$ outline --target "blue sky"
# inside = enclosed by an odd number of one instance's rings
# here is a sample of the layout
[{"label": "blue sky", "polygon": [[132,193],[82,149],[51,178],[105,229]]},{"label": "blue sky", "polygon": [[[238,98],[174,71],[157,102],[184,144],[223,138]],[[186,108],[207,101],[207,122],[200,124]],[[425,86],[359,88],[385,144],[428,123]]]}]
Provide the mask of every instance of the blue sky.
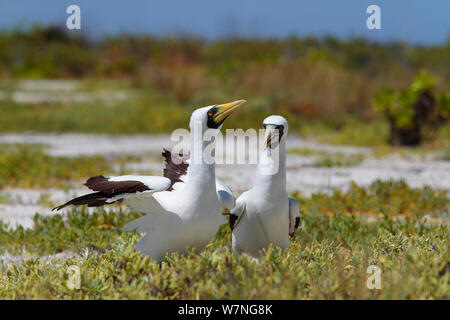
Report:
[{"label": "blue sky", "polygon": [[[201,36],[210,39],[232,35],[270,37],[283,37],[291,35],[319,35],[330,34],[343,38],[358,36],[380,41],[398,40],[423,44],[435,44],[448,41],[450,34],[450,0],[387,0],[383,1],[349,0],[238,0],[217,1],[209,0],[132,0],[124,1],[90,0],[37,0],[0,0],[0,28],[10,28],[16,26],[27,26],[36,22],[43,24],[53,23],[65,26],[66,15],[66,7],[72,3],[81,6],[81,18],[82,32],[97,37],[107,34],[128,33],[147,33],[156,35],[179,34],[189,34]],[[371,4],[378,4],[381,9],[381,30],[367,30],[366,25],[366,8]]]}]

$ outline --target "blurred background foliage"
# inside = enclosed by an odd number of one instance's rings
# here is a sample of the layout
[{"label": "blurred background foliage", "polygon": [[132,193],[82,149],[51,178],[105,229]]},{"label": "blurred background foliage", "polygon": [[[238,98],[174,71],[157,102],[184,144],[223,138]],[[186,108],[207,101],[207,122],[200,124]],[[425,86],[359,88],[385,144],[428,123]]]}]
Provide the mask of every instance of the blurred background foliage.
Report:
[{"label": "blurred background foliage", "polygon": [[447,122],[450,117],[450,105],[449,92],[443,92],[437,93],[435,89],[436,79],[429,74],[423,72],[418,74],[414,80],[409,86],[402,88],[397,92],[388,88],[380,90],[375,96],[373,103],[376,109],[383,111],[390,124],[390,135],[389,140],[392,144],[405,145],[415,145],[419,144],[424,136],[432,134],[440,126]]},{"label": "blurred background foliage", "polygon": [[[167,132],[180,125],[177,119],[185,119],[193,107],[243,98],[249,101],[246,113],[261,116],[272,113],[278,113],[291,117],[293,129],[307,135],[309,128],[301,129],[304,122],[314,123],[315,131],[346,131],[347,143],[372,144],[372,139],[352,140],[352,136],[364,137],[368,135],[360,130],[370,124],[368,132],[388,140],[388,122],[373,108],[372,101],[380,108],[389,109],[382,101],[392,99],[395,92],[401,92],[400,102],[388,102],[406,114],[394,118],[397,127],[411,126],[411,112],[406,105],[412,105],[416,94],[423,91],[413,87],[423,85],[418,79],[407,89],[403,89],[419,74],[426,72],[433,81],[432,91],[441,93],[435,104],[448,103],[450,72],[450,42],[433,46],[417,46],[398,42],[382,44],[356,38],[346,41],[331,37],[294,37],[279,39],[230,38],[208,41],[193,37],[155,37],[143,35],[122,35],[96,40],[70,35],[63,28],[35,26],[29,29],[14,29],[0,33],[0,79],[45,78],[94,80],[89,83],[95,88],[97,79],[125,80],[129,87],[144,94],[142,99],[121,107],[124,111],[117,120],[117,112],[108,119],[109,110],[91,111],[99,113],[113,125],[107,128],[88,127],[77,119],[77,115],[58,106],[57,111],[45,103],[39,111],[17,104],[6,106],[0,113],[14,114],[7,124],[0,122],[1,131],[22,131],[27,130],[52,131],[76,131],[118,133],[150,133]],[[171,108],[175,121],[169,125],[161,116],[161,108]],[[155,125],[142,124],[143,113],[153,116]],[[258,123],[243,122],[240,127],[255,127]],[[86,120],[82,105],[78,118]],[[383,88],[389,88],[379,93],[374,100],[374,95]],[[95,124],[99,119],[90,117]],[[138,124],[134,130],[131,124]],[[151,106],[153,111],[146,110]]]}]

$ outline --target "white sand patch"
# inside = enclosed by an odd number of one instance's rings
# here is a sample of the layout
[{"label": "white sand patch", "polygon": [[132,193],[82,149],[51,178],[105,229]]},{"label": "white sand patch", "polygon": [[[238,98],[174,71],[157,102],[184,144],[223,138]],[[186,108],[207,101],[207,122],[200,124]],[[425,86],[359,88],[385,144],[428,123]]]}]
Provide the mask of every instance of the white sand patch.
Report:
[{"label": "white sand patch", "polygon": [[[5,223],[8,223],[12,229],[17,228],[17,226],[21,226],[25,228],[33,228],[34,225],[33,218],[37,212],[40,216],[50,216],[64,213],[68,209],[64,209],[60,211],[52,211],[48,203],[61,204],[75,197],[92,192],[87,188],[79,188],[66,191],[55,189],[16,189],[0,190],[0,194],[7,200],[7,204],[0,204],[0,220]],[[118,210],[117,206],[112,205],[103,207],[107,211],[114,210]],[[88,208],[88,212],[92,213],[97,209],[95,208]]]},{"label": "white sand patch", "polygon": [[85,92],[78,90],[81,82],[73,80],[59,80],[43,79],[41,80],[22,80],[17,82],[9,92],[0,91],[0,100],[9,100],[19,103],[31,104],[46,103],[75,103],[98,102],[111,103],[125,100],[133,96],[132,92],[128,90],[98,90]]},{"label": "white sand patch", "polygon": [[[15,91],[10,94],[11,100],[17,103],[33,104],[44,103],[75,103],[98,102],[110,103],[127,99],[131,95],[126,91],[101,91],[92,93],[74,92],[76,93],[58,92],[37,92],[19,91]],[[6,100],[5,97],[0,97],[0,99]]]},{"label": "white sand patch", "polygon": [[422,161],[418,159],[411,160],[391,159],[367,159],[357,166],[351,167],[306,167],[290,166],[288,161],[287,187],[290,191],[294,191],[298,190],[307,194],[315,192],[325,192],[330,191],[334,188],[345,190],[349,188],[352,181],[361,186],[368,186],[376,180],[398,180],[403,179],[411,187],[416,188],[420,188],[427,185],[435,189],[450,190],[450,161]]},{"label": "white sand patch", "polygon": [[89,189],[81,187],[77,189],[73,189],[66,191],[58,189],[23,189],[19,188],[3,190],[0,190],[0,195],[4,196],[8,201],[8,203],[14,204],[35,205],[39,205],[41,202],[46,201],[58,202],[65,201],[69,198],[79,196],[85,193]]},{"label": "white sand patch", "polygon": [[62,156],[73,157],[83,155],[87,156],[102,155],[142,155],[147,153],[156,154],[160,154],[163,147],[170,147],[176,143],[170,141],[170,137],[166,135],[144,135],[122,136],[98,135],[76,134],[52,134],[28,133],[26,134],[0,134],[0,144],[43,144],[49,147],[48,154],[54,156]]},{"label": "white sand patch", "polygon": [[0,219],[4,223],[8,223],[13,229],[19,226],[26,228],[32,228],[34,224],[33,218],[37,212],[42,216],[48,216],[52,214],[50,209],[48,208],[36,205],[10,204],[2,204],[0,207]]},{"label": "white sand patch", "polygon": [[18,82],[17,87],[22,90],[32,91],[35,90],[43,90],[66,91],[73,91],[79,88],[78,87],[80,82],[76,80],[56,79],[35,79],[31,80],[22,80]]},{"label": "white sand patch", "polygon": [[71,259],[76,258],[82,258],[82,256],[70,250],[66,250],[52,255],[42,256],[38,256],[27,253],[25,253],[18,255],[12,255],[7,252],[0,254],[0,265],[6,265],[13,264],[17,265],[24,261],[32,259],[38,259],[40,263],[52,264],[56,263],[61,260]]},{"label": "white sand patch", "polygon": [[[428,185],[435,189],[446,190],[450,195],[450,161],[444,161],[431,154],[420,156],[412,154],[405,157],[393,155],[380,159],[371,158],[371,149],[358,147],[321,144],[291,135],[287,142],[288,148],[306,148],[334,153],[353,154],[365,154],[366,160],[353,167],[315,167],[316,158],[303,156],[296,154],[287,154],[287,188],[289,192],[299,191],[303,197],[318,192],[330,192],[335,188],[345,190],[349,188],[352,181],[361,186],[366,186],[377,180],[405,180],[411,187],[418,188]],[[48,146],[48,154],[55,156],[102,155],[106,156],[127,155],[145,156],[144,162],[130,162],[125,164],[123,168],[137,174],[152,172],[156,175],[162,175],[164,164],[160,156],[163,147],[169,149],[177,143],[167,135],[146,135],[118,136],[75,134],[31,134],[0,134],[0,143],[19,144],[43,144]],[[8,202],[0,206],[0,219],[15,224],[32,227],[33,223],[32,218],[36,212],[45,215],[52,214],[47,202],[59,204],[90,191],[80,184],[79,188],[67,191],[52,189],[33,190],[19,189],[4,190],[0,192]],[[237,196],[252,186],[255,172],[255,165],[216,165],[216,176],[229,185]],[[106,210],[114,210],[115,206],[107,206]]]},{"label": "white sand patch", "polygon": [[[376,180],[397,180],[404,179],[412,188],[420,188],[427,185],[435,189],[450,190],[450,161],[430,160],[425,160],[418,157],[411,157],[404,159],[392,157],[384,159],[368,159],[353,167],[318,167],[314,165],[316,158],[312,157],[306,157],[292,154],[287,157],[287,188],[289,192],[300,191],[304,197],[316,192],[330,192],[335,188],[346,190],[350,187],[352,181],[361,186],[367,186]],[[229,185],[234,192],[239,193],[251,187],[253,183],[256,165],[216,165],[216,176]],[[156,174],[161,173],[164,166],[162,162],[127,163],[124,168],[137,173],[150,170]]]},{"label": "white sand patch", "polygon": [[[450,189],[450,162],[437,160],[433,155],[400,157],[391,156],[383,159],[370,159],[371,148],[322,144],[309,140],[301,139],[291,134],[288,139],[287,144],[288,149],[297,148],[305,148],[333,153],[354,154],[364,154],[368,159],[353,167],[314,167],[315,158],[293,154],[289,154],[287,158],[287,186],[289,191],[300,191],[307,195],[313,192],[329,191],[335,188],[347,189],[352,180],[361,185],[367,185],[378,179],[385,180],[392,179],[396,180],[403,179],[413,187],[420,187],[428,185],[438,189]],[[103,155],[150,155],[155,156],[155,160],[151,159],[144,162],[131,162],[125,165],[125,169],[130,170],[136,173],[152,171],[156,174],[162,174],[163,162],[158,159],[163,148],[169,149],[178,142],[171,141],[169,135],[144,135],[122,136],[75,134],[29,134],[6,134],[0,135],[0,143],[9,143],[44,144],[49,146],[48,153],[54,156]],[[217,176],[227,183],[237,192],[247,189],[252,185],[256,165],[217,165]]]},{"label": "white sand patch", "polygon": [[[43,144],[49,146],[49,154],[55,156],[101,155],[141,155],[147,153],[156,155],[160,155],[163,148],[170,149],[180,141],[171,141],[170,135],[119,135],[73,134],[37,133],[31,132],[22,134],[0,134],[0,144]],[[348,154],[359,154],[370,153],[370,148],[347,146],[338,146],[318,143],[308,139],[301,139],[292,135],[287,138],[287,148],[306,148],[314,150]],[[220,150],[216,150],[216,155],[220,156],[224,153]],[[247,158],[250,152],[243,150]]]}]

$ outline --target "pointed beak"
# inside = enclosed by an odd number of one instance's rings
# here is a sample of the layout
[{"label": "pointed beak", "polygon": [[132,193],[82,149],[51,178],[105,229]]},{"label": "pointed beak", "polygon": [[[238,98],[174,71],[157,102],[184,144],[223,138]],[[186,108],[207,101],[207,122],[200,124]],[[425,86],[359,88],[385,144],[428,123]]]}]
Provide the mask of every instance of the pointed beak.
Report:
[{"label": "pointed beak", "polygon": [[276,137],[280,135],[279,134],[278,130],[275,125],[273,125],[267,124],[265,128],[265,133],[264,150],[265,150],[272,147],[272,140],[277,140]]},{"label": "pointed beak", "polygon": [[246,101],[247,100],[238,100],[233,102],[217,105],[216,106],[217,111],[214,114],[211,119],[216,125],[220,125],[226,118],[243,105]]}]

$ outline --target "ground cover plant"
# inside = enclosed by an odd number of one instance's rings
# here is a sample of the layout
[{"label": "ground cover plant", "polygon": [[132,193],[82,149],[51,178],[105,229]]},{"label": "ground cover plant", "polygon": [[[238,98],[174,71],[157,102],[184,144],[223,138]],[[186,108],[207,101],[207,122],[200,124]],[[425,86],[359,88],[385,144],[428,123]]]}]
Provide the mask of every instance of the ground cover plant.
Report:
[{"label": "ground cover plant", "polygon": [[[175,129],[187,127],[190,114],[196,107],[239,99],[247,99],[245,107],[227,121],[224,128],[259,128],[262,119],[271,114],[280,114],[289,119],[290,132],[310,141],[373,147],[356,154],[300,149],[288,150],[293,154],[316,157],[315,167],[355,167],[366,159],[389,156],[414,157],[414,161],[448,161],[450,157],[450,127],[447,122],[437,127],[415,147],[392,146],[388,142],[393,124],[372,106],[376,92],[386,87],[400,97],[403,88],[410,90],[415,77],[424,72],[434,78],[433,92],[444,93],[436,99],[448,103],[450,43],[426,47],[397,43],[379,44],[360,39],[341,40],[330,37],[315,38],[257,39],[233,38],[210,41],[186,37],[121,36],[95,40],[73,37],[60,28],[34,27],[0,32],[0,133],[19,133],[154,134],[168,134]],[[231,235],[228,226],[222,226],[214,239],[204,250],[184,256],[173,254],[163,264],[157,264],[135,251],[140,234],[121,231],[126,223],[142,215],[119,204],[102,208],[76,208],[46,216],[35,214],[33,228],[13,227],[0,220],[0,299],[399,299],[450,299],[449,203],[448,190],[436,190],[430,187],[412,188],[404,181],[377,181],[368,186],[352,185],[347,189],[303,196],[302,190],[291,195],[300,202],[302,221],[289,249],[283,252],[272,248],[265,252],[259,262],[233,253],[230,247]],[[125,163],[145,161],[145,157],[108,157],[98,156],[56,157],[48,155],[46,146],[28,145],[0,145],[0,205],[15,206],[14,188],[62,188],[69,191],[95,174],[127,174]],[[368,267],[376,265],[381,271],[381,289],[367,289]],[[67,283],[70,266],[79,266],[81,273],[81,288],[69,289]],[[35,204],[49,208],[56,205],[49,190],[44,190]],[[136,168],[139,174],[154,174]]]},{"label": "ground cover plant", "polygon": [[[83,208],[72,209],[66,216],[35,217],[35,228],[26,230],[20,227],[14,230],[3,224],[0,225],[0,249],[14,255],[27,253],[35,256],[18,263],[2,266],[0,270],[0,296],[5,298],[90,299],[104,298],[133,299],[209,299],[299,299],[415,299],[450,299],[449,270],[450,255],[448,225],[449,201],[444,192],[438,192],[428,188],[412,189],[402,182],[383,182],[379,181],[366,188],[354,186],[349,192],[336,192],[330,195],[316,193],[310,198],[298,198],[301,204],[303,224],[286,252],[269,249],[259,262],[233,253],[230,248],[231,235],[228,226],[221,227],[213,241],[202,252],[181,256],[174,253],[160,266],[133,250],[139,234],[121,232],[121,226],[140,215],[121,209],[109,212],[101,207],[90,214]],[[370,291],[366,285],[368,265],[377,265],[382,271],[382,289]],[[82,286],[78,291],[67,288],[67,268],[73,265],[80,266]],[[63,260],[51,261],[37,258],[61,252],[72,252],[76,255]],[[379,218],[368,223],[364,217],[373,214]],[[439,220],[429,221],[426,215],[436,216]]]},{"label": "ground cover plant", "polygon": [[[100,173],[107,174],[114,173],[113,164],[120,165],[126,161],[132,159],[138,161],[132,157],[126,156],[109,159],[99,156],[56,157],[50,156],[46,153],[45,146],[37,145],[0,145],[0,188],[36,188],[40,187],[67,188],[74,183],[78,183],[85,180],[87,177],[94,176]],[[126,172],[120,169],[118,173]]]}]

